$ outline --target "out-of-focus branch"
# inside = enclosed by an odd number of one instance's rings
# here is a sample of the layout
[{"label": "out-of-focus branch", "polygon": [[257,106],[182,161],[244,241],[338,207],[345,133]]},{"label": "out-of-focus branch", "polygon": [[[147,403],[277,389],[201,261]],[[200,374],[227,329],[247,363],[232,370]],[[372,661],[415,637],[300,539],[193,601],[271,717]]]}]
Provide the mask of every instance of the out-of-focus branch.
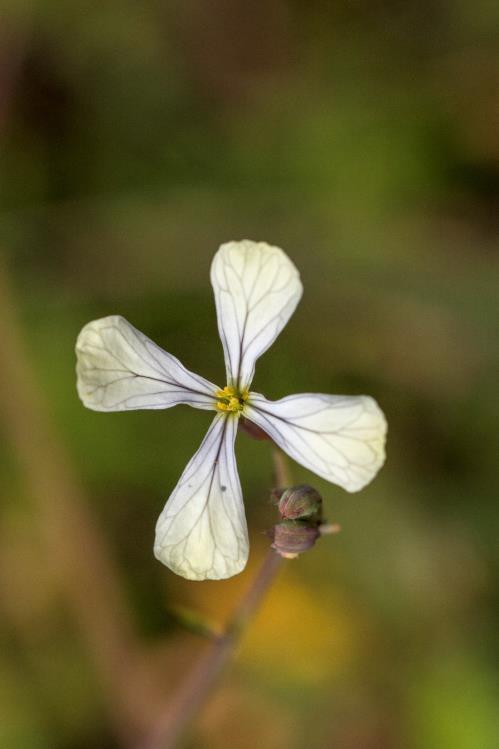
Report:
[{"label": "out-of-focus branch", "polygon": [[[233,655],[241,636],[254,615],[267,591],[274,581],[284,559],[270,548],[256,576],[242,600],[236,608],[224,633],[214,638],[203,657],[199,660],[168,704],[151,732],[144,742],[140,744],[140,749],[173,749],[185,731],[190,726],[198,711],[211,693],[225,667]],[[282,453],[274,446],[273,453],[275,485],[285,486],[290,484],[285,459]]]},{"label": "out-of-focus branch", "polygon": [[[47,565],[73,611],[74,617],[85,640],[101,683],[115,731],[124,746],[129,746],[136,735],[143,732],[149,721],[147,691],[137,680],[138,645],[135,639],[118,577],[92,515],[89,504],[73,475],[61,441],[52,426],[51,419],[25,350],[11,292],[5,259],[0,249],[0,414],[6,438],[11,444],[21,470],[21,474],[33,502],[34,513],[46,548],[42,564]],[[29,42],[32,22],[32,9],[29,2],[14,12],[0,11],[0,138],[5,131],[20,72]]]},{"label": "out-of-focus branch", "polygon": [[90,505],[72,471],[63,445],[55,429],[23,344],[21,331],[15,312],[5,265],[0,254],[0,417],[3,421],[6,438],[11,443],[20,468],[20,474],[32,499],[34,517],[46,547],[46,556],[39,563],[49,565],[51,572],[64,594],[87,646],[96,672],[101,682],[114,728],[123,746],[131,746],[151,722],[151,704],[149,682],[143,683],[139,649],[118,575],[92,513]]}]

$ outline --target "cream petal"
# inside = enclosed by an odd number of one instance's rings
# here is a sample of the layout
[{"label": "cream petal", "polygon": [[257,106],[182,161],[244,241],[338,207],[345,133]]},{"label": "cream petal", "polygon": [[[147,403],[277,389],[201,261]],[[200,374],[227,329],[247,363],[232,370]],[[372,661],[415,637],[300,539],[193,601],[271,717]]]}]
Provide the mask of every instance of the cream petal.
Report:
[{"label": "cream petal", "polygon": [[251,393],[243,415],[263,429],[275,443],[299,463],[323,478],[339,485],[350,492],[358,491],[371,481],[383,464],[385,457],[386,420],[375,400],[367,396],[338,396],[319,394],[302,394],[290,396],[277,401],[271,401],[256,393]]},{"label": "cream petal", "polygon": [[234,453],[234,442],[237,430],[237,416],[220,414],[214,419],[199,449],[188,464],[157,522],[154,551],[156,558],[176,573],[190,580],[223,579],[237,574],[245,567],[248,556],[248,536],[241,490]]},{"label": "cream petal", "polygon": [[215,410],[215,394],[217,387],[203,378],[189,371],[173,356],[167,353],[120,316],[110,316],[88,323],[81,331],[76,342],[77,366],[77,387],[79,396],[86,407],[98,411],[120,411],[140,409],[166,409],[178,404],[187,404],[200,409]]},{"label": "cream petal", "polygon": [[282,250],[262,242],[244,241],[232,242],[221,245],[213,260],[211,268],[211,280],[215,296],[219,331],[224,350],[228,384],[242,391],[248,388],[253,377],[256,359],[268,349],[289,320],[302,295],[302,286],[298,272],[294,265]]}]

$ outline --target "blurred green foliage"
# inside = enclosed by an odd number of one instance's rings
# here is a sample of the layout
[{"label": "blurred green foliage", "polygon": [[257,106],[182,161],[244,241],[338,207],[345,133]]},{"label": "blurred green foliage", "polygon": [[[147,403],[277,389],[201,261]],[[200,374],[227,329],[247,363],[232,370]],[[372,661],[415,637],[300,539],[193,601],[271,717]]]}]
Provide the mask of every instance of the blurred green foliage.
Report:
[{"label": "blurred green foliage", "polygon": [[[0,31],[6,62],[20,60],[12,85],[0,93],[9,103],[0,151],[1,239],[13,277],[16,301],[36,378],[124,579],[131,614],[147,644],[165,638],[190,656],[195,636],[183,636],[168,607],[191,606],[221,621],[252,576],[274,516],[268,500],[271,470],[269,446],[240,435],[237,451],[253,546],[251,569],[234,581],[199,585],[176,579],[153,559],[151,548],[155,518],[209,423],[209,415],[182,407],[171,411],[100,415],[85,411],[75,396],[73,346],[80,327],[90,319],[118,312],[191,368],[223,386],[223,363],[208,275],[211,256],[222,241],[247,237],[282,245],[302,272],[306,294],[291,323],[258,365],[254,388],[273,398],[300,391],[370,393],[383,405],[390,426],[387,464],[373,485],[353,498],[293,466],[296,482],[310,482],[324,493],[327,518],[341,523],[343,531],[287,567],[245,641],[237,662],[202,715],[188,745],[194,749],[235,747],[378,749],[493,749],[497,741],[498,489],[497,446],[499,140],[499,5],[485,2],[296,2],[132,3],[121,0],[91,5],[48,1],[38,4],[9,4]],[[21,609],[19,616],[2,616],[0,670],[0,745],[9,749],[101,749],[116,746],[103,706],[95,673],[71,622],[47,591],[31,590],[22,544],[37,537],[37,518],[8,440],[0,457],[3,523],[12,553],[1,559],[7,611]],[[175,665],[164,675],[171,688],[184,672]],[[7,583],[19,578],[25,581],[13,594]]]}]

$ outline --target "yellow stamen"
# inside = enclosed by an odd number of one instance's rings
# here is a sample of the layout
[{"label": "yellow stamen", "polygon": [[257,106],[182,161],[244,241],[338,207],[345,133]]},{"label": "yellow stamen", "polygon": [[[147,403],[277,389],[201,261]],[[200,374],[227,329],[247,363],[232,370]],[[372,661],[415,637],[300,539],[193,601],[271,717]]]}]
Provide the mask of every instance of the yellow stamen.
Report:
[{"label": "yellow stamen", "polygon": [[238,392],[233,386],[227,386],[221,390],[217,390],[215,395],[217,399],[216,406],[219,411],[236,413],[240,412],[244,409],[244,405],[249,396],[249,392],[246,390],[242,392]]}]

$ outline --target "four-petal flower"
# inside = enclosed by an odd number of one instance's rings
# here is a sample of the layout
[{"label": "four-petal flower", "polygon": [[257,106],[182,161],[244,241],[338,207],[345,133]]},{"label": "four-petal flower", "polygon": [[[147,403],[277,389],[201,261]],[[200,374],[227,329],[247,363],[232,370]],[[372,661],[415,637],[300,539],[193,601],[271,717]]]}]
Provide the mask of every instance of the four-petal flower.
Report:
[{"label": "four-petal flower", "polygon": [[248,555],[248,536],[241,490],[234,453],[234,444],[239,417],[243,415],[267,433],[269,437],[295,460],[313,472],[351,492],[359,490],[373,478],[383,463],[386,422],[382,412],[374,400],[366,396],[337,396],[318,394],[300,394],[273,401],[249,390],[257,358],[268,349],[292,315],[302,295],[302,286],[297,269],[282,250],[264,243],[246,240],[223,244],[213,258],[211,280],[215,295],[219,331],[225,354],[227,385],[222,389],[188,370],[173,356],[165,352],[119,315],[92,321],[82,329],[76,344],[78,393],[85,406],[96,411],[118,411],[136,409],[165,409],[181,403],[217,413],[199,449],[188,464],[157,522],[154,551],[157,558],[176,573],[193,580],[228,578],[244,569]]}]

